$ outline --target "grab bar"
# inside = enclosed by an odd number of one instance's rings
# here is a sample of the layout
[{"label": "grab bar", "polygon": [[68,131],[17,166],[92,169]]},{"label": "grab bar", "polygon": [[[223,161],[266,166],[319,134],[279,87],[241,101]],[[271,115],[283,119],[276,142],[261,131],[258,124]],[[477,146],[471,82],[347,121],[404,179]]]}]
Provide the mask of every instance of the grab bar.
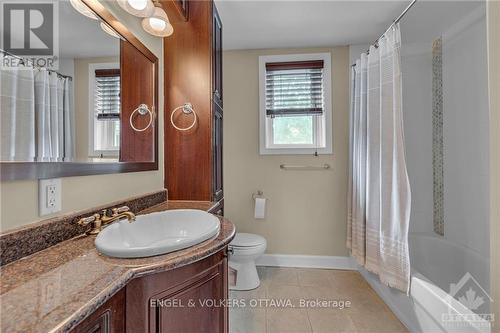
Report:
[{"label": "grab bar", "polygon": [[327,170],[331,168],[332,167],[328,164],[324,164],[320,166],[300,165],[295,165],[281,164],[280,167],[280,169],[285,170]]}]

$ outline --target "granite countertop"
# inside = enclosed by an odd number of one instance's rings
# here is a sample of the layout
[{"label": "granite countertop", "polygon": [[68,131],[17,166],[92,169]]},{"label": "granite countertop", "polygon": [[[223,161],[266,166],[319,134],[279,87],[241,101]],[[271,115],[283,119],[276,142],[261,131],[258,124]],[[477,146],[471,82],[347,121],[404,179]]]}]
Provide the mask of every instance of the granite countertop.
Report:
[{"label": "granite countertop", "polygon": [[[103,256],[96,251],[94,244],[95,236],[79,236],[56,245],[1,267],[0,292],[1,321],[0,332],[60,332],[69,330],[90,314],[124,286],[133,278],[172,269],[192,263],[217,252],[226,246],[234,236],[235,228],[233,224],[220,216],[221,232],[215,237],[190,248],[159,256],[134,259],[120,259]],[[208,210],[214,207],[214,203],[206,202],[170,201],[151,207],[140,212],[142,214],[171,209],[190,208]]]}]

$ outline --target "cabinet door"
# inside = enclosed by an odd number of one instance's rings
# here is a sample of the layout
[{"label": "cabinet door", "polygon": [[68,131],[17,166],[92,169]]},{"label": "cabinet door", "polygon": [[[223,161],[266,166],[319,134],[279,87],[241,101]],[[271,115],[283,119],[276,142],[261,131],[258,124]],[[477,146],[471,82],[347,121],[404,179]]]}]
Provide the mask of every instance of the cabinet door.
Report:
[{"label": "cabinet door", "polygon": [[[225,333],[228,329],[228,312],[226,307],[209,304],[204,302],[216,301],[220,302],[228,297],[227,270],[227,247],[217,253],[195,263],[169,271],[150,275],[132,280],[126,287],[127,306],[126,311],[126,328],[127,332],[161,333],[165,332],[174,333]],[[193,301],[196,306],[189,307],[189,301]]]},{"label": "cabinet door", "polygon": [[213,115],[213,127],[212,140],[213,148],[212,146],[213,170],[212,184],[213,192],[213,201],[220,201],[223,197],[223,138],[223,115],[222,110],[216,102],[214,102],[212,107]]},{"label": "cabinet door", "polygon": [[213,95],[213,99],[216,103],[222,107],[223,93],[222,80],[223,82],[222,73],[222,59],[223,55],[222,51],[222,23],[215,4],[213,6],[213,23],[212,42],[213,43],[212,50],[212,67]]},{"label": "cabinet door", "polygon": [[92,314],[72,330],[70,331],[73,333],[121,333],[125,332],[125,291],[122,289]]},{"label": "cabinet door", "polygon": [[222,263],[217,266],[208,274],[199,280],[188,286],[174,293],[159,295],[153,298],[158,304],[170,304],[166,307],[158,306],[155,310],[155,320],[156,332],[179,332],[202,333],[220,333],[225,332],[225,310],[224,306],[221,302],[224,298],[223,267]]}]

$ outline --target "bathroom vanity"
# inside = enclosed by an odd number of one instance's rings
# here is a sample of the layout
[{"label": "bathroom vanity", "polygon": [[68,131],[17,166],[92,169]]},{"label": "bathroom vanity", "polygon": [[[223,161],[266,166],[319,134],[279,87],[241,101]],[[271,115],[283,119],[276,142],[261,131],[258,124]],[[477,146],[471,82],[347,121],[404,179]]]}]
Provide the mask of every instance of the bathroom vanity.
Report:
[{"label": "bathroom vanity", "polygon": [[[217,235],[203,242],[185,249],[153,257],[129,259],[114,258],[101,255],[95,248],[95,236],[82,235],[62,242],[1,267],[0,298],[1,310],[0,331],[5,332],[202,332],[228,332],[228,312],[222,301],[228,297],[227,280],[227,246],[234,236],[235,230],[233,223],[219,216],[220,230]],[[206,202],[167,201],[139,211],[138,215],[172,209],[192,208],[214,212],[218,209],[216,203]],[[76,220],[72,215],[67,221]]]},{"label": "bathroom vanity", "polygon": [[71,332],[202,332],[228,332],[228,312],[222,301],[227,298],[227,250],[225,248],[204,259],[183,267],[134,279],[74,328]]}]

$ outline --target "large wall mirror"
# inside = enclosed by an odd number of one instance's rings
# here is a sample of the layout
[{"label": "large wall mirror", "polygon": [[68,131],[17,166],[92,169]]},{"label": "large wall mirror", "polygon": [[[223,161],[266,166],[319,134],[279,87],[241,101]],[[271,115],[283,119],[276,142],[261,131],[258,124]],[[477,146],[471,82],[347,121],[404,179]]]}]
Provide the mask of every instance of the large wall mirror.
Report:
[{"label": "large wall mirror", "polygon": [[60,1],[58,5],[59,15],[59,51],[58,64],[49,70],[38,67],[21,55],[5,50],[1,51],[2,61],[20,61],[17,67],[1,67],[1,115],[0,168],[2,180],[30,179],[151,170],[158,169],[157,115],[158,109],[158,58],[135,37],[102,4],[94,0],[81,0],[80,5],[88,5],[83,10],[69,1]]}]

